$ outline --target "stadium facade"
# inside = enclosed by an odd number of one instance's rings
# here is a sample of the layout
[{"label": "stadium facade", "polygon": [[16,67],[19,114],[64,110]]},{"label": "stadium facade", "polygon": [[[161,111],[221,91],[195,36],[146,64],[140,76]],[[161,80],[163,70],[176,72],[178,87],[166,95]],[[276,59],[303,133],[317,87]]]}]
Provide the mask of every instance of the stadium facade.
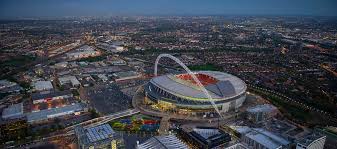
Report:
[{"label": "stadium facade", "polygon": [[215,111],[214,106],[210,100],[212,100],[215,105],[222,114],[229,111],[234,111],[241,107],[246,97],[246,92],[247,86],[242,80],[237,77],[227,73],[215,71],[198,71],[193,73],[210,95],[212,99],[209,99],[202,89],[189,73],[179,74],[175,75],[171,74],[154,77],[144,86],[145,96],[144,103],[151,106],[159,110],[185,114],[209,113]]}]

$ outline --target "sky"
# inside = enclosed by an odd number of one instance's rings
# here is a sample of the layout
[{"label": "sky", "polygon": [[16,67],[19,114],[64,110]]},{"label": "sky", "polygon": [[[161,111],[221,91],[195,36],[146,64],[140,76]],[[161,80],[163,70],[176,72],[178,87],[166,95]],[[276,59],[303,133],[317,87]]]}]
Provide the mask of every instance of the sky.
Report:
[{"label": "sky", "polygon": [[36,17],[53,17],[76,16],[109,16],[132,15],[298,15],[321,16],[337,16],[337,0],[0,0],[0,18]]}]

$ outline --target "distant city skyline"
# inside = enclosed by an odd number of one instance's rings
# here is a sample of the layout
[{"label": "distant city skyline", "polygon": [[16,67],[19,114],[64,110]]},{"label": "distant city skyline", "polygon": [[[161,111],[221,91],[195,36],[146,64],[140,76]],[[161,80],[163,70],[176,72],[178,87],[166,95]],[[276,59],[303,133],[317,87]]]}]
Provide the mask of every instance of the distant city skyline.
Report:
[{"label": "distant city skyline", "polygon": [[324,0],[320,1],[314,0],[284,0],[280,1],[272,0],[216,0],[209,1],[195,0],[125,0],[100,0],[98,1],[82,0],[15,0],[1,0],[0,5],[0,19],[28,17],[55,17],[78,16],[105,16],[128,15],[288,15],[328,16],[337,16],[337,0]]}]

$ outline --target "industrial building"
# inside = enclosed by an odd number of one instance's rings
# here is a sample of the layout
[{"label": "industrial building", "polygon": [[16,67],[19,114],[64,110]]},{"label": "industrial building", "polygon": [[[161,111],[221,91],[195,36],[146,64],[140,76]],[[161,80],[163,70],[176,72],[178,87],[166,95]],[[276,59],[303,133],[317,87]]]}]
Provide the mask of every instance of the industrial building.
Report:
[{"label": "industrial building", "polygon": [[115,76],[115,81],[123,81],[133,79],[139,78],[141,75],[134,71],[125,71],[123,72],[118,72],[113,74],[114,78]]},{"label": "industrial building", "polygon": [[278,134],[269,131],[263,128],[253,128],[246,126],[229,126],[227,130],[225,131],[230,131],[232,134],[240,139],[240,142],[249,148],[260,149],[279,149],[290,148],[291,142]]},{"label": "industrial building", "polygon": [[0,93],[8,93],[19,92],[24,88],[20,87],[20,85],[14,82],[11,82],[7,80],[0,80]]},{"label": "industrial building", "polygon": [[262,128],[252,128],[252,129],[242,136],[242,141],[246,143],[250,148],[263,149],[267,148],[268,149],[275,149],[288,148],[290,144],[290,142],[284,138],[273,133]]},{"label": "industrial building", "polygon": [[82,149],[87,149],[104,148],[108,148],[115,149],[124,147],[124,144],[123,137],[119,134],[114,131],[109,124],[104,124],[97,126],[88,128],[84,128],[80,126],[75,127],[75,132],[78,142],[79,148]]},{"label": "industrial building", "polygon": [[188,149],[188,146],[180,140],[174,135],[168,135],[164,136],[156,136],[149,139],[143,143],[139,144],[137,142],[137,149],[173,149]]},{"label": "industrial building", "polygon": [[58,78],[59,84],[62,86],[66,84],[71,84],[72,87],[79,87],[81,84],[75,76],[66,76]]},{"label": "industrial building", "polygon": [[24,116],[23,113],[23,103],[17,103],[19,104],[14,104],[9,106],[3,110],[2,114],[2,118],[5,119],[11,119],[20,118]]},{"label": "industrial building", "polygon": [[100,54],[100,52],[95,50],[93,47],[86,45],[83,46],[77,49],[73,52],[66,53],[67,57],[67,58],[72,59],[77,59],[90,57],[99,56]]},{"label": "industrial building", "polygon": [[33,84],[35,85],[33,85],[35,90],[38,91],[52,90],[53,89],[53,85],[52,85],[51,81],[38,81]]},{"label": "industrial building", "polygon": [[225,148],[226,149],[249,149],[247,145],[242,143],[237,143],[235,144]]},{"label": "industrial building", "polygon": [[252,121],[256,123],[264,121],[272,117],[274,117],[277,113],[277,108],[274,106],[270,104],[264,104],[262,105],[258,105],[253,107],[249,107],[247,110],[247,118]]},{"label": "industrial building", "polygon": [[30,123],[34,123],[39,122],[57,117],[58,117],[71,114],[79,114],[79,112],[83,112],[85,111],[85,107],[84,104],[80,103],[74,103],[70,105],[66,105],[62,107],[52,108],[29,113],[26,113],[27,121]]},{"label": "industrial building", "polygon": [[62,99],[66,99],[72,97],[73,97],[73,95],[71,91],[67,90],[65,91],[47,91],[35,93],[32,94],[32,98],[33,104],[41,103],[46,102],[51,100]]}]

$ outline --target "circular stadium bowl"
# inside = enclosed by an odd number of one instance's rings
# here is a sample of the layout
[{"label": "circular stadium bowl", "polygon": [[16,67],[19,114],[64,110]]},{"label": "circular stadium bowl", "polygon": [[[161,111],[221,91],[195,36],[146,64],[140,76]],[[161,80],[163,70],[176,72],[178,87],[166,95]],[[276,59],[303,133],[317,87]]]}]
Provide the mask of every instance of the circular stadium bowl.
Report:
[{"label": "circular stadium bowl", "polygon": [[175,75],[171,74],[159,76],[153,78],[144,86],[145,96],[145,102],[153,104],[157,109],[161,110],[179,112],[183,111],[188,112],[203,111],[201,112],[213,111],[214,107],[210,100],[213,100],[216,105],[222,114],[229,111],[234,111],[240,107],[245,100],[246,96],[246,91],[247,87],[244,81],[233,75],[227,73],[215,71],[196,71],[194,73],[198,79],[207,91],[212,98],[210,99],[205,95],[200,86],[193,79],[190,74],[179,74]]}]

